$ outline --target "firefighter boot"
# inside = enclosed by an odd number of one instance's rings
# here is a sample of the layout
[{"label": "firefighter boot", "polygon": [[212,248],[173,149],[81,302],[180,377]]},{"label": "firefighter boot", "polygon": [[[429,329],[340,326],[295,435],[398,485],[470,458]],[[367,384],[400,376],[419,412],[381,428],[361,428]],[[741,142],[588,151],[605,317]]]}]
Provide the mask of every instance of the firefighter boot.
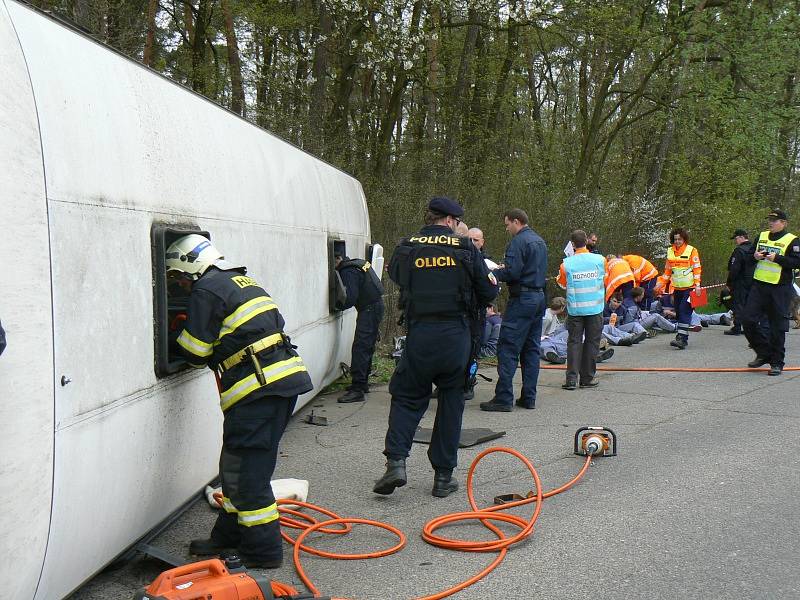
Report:
[{"label": "firefighter boot", "polygon": [[458,483],[452,476],[452,470],[448,469],[435,469],[434,483],[432,491],[432,496],[443,498],[458,490]]},{"label": "firefighter boot", "polygon": [[209,537],[205,539],[195,539],[190,541],[189,550],[190,554],[196,556],[212,556],[219,555],[227,550],[231,549],[236,546],[226,546],[219,544]]},{"label": "firefighter boot", "polygon": [[378,480],[373,488],[373,492],[383,495],[390,495],[396,488],[404,486],[407,482],[405,458],[395,459],[387,458],[386,465],[386,471],[382,477]]}]

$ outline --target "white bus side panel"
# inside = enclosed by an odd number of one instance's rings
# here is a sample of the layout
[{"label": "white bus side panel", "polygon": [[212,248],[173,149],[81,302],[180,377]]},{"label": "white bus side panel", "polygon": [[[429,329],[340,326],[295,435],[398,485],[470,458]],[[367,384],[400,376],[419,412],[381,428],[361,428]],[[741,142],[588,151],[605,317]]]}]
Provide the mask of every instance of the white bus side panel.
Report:
[{"label": "white bus side panel", "polygon": [[0,517],[0,556],[15,558],[0,561],[0,578],[3,582],[2,596],[8,598],[31,598],[36,588],[43,562],[50,520],[53,458],[53,365],[51,299],[44,176],[35,104],[23,55],[4,2],[0,1],[0,154],[0,319],[7,332],[8,346],[0,359],[0,479],[8,493]]}]

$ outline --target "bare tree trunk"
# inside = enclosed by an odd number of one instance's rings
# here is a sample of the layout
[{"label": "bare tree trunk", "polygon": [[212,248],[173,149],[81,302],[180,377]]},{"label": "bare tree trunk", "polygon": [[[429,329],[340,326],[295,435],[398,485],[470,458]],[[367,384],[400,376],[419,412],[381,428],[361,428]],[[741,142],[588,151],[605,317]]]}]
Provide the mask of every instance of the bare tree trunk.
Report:
[{"label": "bare tree trunk", "polygon": [[192,39],[192,88],[196,91],[203,94],[207,94],[206,57],[206,31],[209,24],[212,0],[199,0],[193,30],[194,36]]},{"label": "bare tree trunk", "polygon": [[509,75],[518,55],[519,49],[519,29],[515,17],[517,6],[516,0],[512,0],[509,4],[509,12],[506,54],[498,76],[494,97],[490,110],[488,122],[488,126],[490,130],[497,130],[500,125],[501,106],[505,98]]},{"label": "bare tree trunk", "polygon": [[146,38],[142,63],[152,68],[155,54],[155,34],[156,26],[155,19],[159,5],[159,0],[148,0],[148,6],[146,20]]},{"label": "bare tree trunk", "polygon": [[451,111],[446,130],[444,160],[446,164],[451,162],[455,156],[456,134],[459,118],[465,111],[467,96],[466,90],[467,86],[467,78],[478,37],[481,16],[475,8],[471,6],[468,12],[468,18],[469,22],[460,60],[456,83],[451,93]]},{"label": "bare tree trunk", "polygon": [[[659,141],[655,156],[648,171],[648,178],[643,198],[646,203],[655,199],[658,195],[664,164],[673,140],[675,127],[675,106],[683,93],[684,79],[684,73],[689,63],[689,49],[692,43],[692,37],[689,32],[693,23],[693,18],[700,14],[705,8],[708,0],[700,0],[693,10],[692,19],[688,22],[686,44],[683,53],[670,94],[668,102],[667,117]],[[676,10],[672,2],[669,10]]]},{"label": "bare tree trunk", "polygon": [[234,25],[233,16],[230,5],[230,0],[221,0],[226,32],[227,50],[231,82],[231,110],[243,116],[246,116],[246,109],[243,86],[240,55]]},{"label": "bare tree trunk", "polygon": [[332,31],[332,19],[324,1],[319,1],[319,34],[322,39],[318,40],[315,47],[312,65],[312,73],[314,80],[311,90],[309,112],[309,122],[315,125],[306,137],[309,141],[309,148],[312,152],[321,153],[324,145],[324,140],[322,135],[325,125],[327,74],[329,63],[329,41]]},{"label": "bare tree trunk", "polygon": [[[385,118],[382,120],[378,140],[377,153],[374,172],[377,176],[385,173],[389,162],[391,139],[392,132],[400,119],[404,95],[408,82],[408,75],[400,57],[396,57],[397,73],[389,100]],[[421,14],[421,1],[419,0],[413,4],[412,16],[409,33],[410,37],[415,37],[419,29]]]},{"label": "bare tree trunk", "polygon": [[89,31],[93,30],[90,18],[91,13],[89,0],[74,0],[72,8],[72,14],[74,22],[81,27]]}]

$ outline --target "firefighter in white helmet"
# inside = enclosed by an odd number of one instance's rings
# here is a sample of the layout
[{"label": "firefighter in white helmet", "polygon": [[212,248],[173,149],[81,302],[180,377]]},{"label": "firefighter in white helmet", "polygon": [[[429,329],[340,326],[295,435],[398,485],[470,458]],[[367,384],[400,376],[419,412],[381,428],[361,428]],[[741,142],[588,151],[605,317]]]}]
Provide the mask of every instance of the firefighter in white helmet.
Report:
[{"label": "firefighter in white helmet", "polygon": [[313,386],[305,365],[283,331],[284,321],[275,302],[254,279],[246,275],[246,268],[226,261],[220,252],[203,235],[191,234],[177,239],[166,251],[167,275],[191,290],[186,321],[176,341],[190,364],[198,368],[208,367],[215,371],[218,380],[222,410],[224,414],[223,443],[219,466],[223,493],[223,512],[219,515],[208,539],[192,540],[189,551],[195,555],[216,555],[236,550],[247,567],[278,568],[283,560],[277,507],[270,484],[278,453],[278,444],[299,395],[311,390]]}]

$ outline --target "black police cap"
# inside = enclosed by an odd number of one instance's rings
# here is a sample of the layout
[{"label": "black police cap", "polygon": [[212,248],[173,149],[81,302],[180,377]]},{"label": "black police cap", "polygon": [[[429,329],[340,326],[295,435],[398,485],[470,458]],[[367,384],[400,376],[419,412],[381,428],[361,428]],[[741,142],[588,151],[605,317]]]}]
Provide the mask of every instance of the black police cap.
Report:
[{"label": "black police cap", "polygon": [[435,197],[430,200],[428,207],[429,210],[445,215],[456,217],[460,217],[464,215],[464,210],[455,200],[445,197]]},{"label": "black police cap", "polygon": [[789,220],[786,214],[783,210],[775,208],[767,216],[768,219]]},{"label": "black police cap", "polygon": [[739,228],[734,230],[733,234],[730,239],[734,239],[739,236],[748,237],[748,234],[746,230]]}]

